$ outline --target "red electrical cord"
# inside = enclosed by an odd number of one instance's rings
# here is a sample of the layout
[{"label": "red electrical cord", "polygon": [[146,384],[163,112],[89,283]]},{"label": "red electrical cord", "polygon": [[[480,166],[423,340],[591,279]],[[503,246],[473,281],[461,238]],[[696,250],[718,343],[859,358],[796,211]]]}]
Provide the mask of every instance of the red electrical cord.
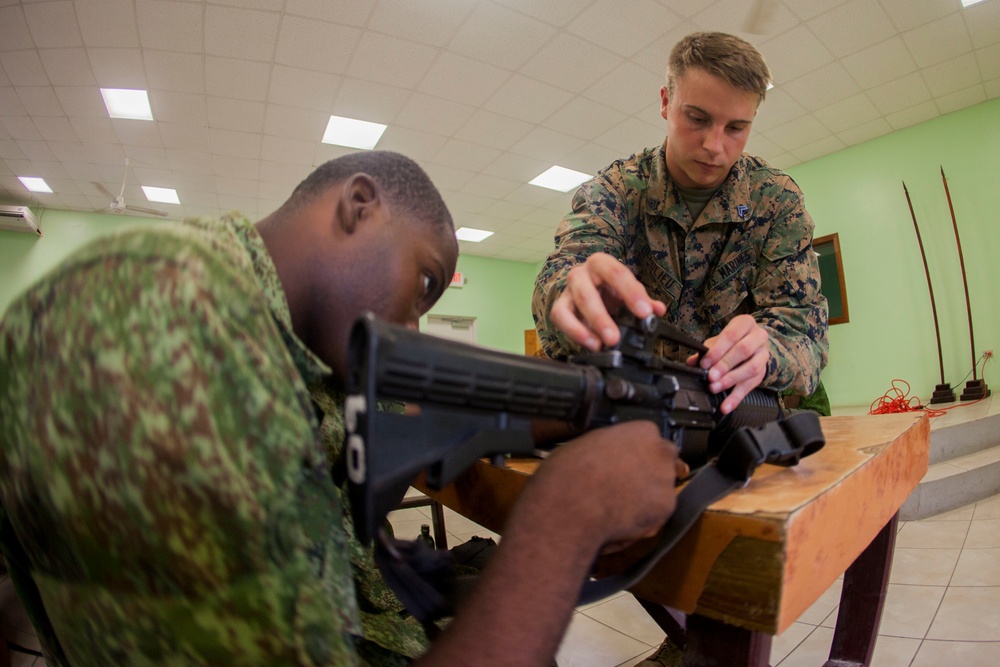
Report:
[{"label": "red electrical cord", "polygon": [[[888,414],[922,410],[926,411],[929,417],[938,417],[953,409],[973,405],[983,400],[985,396],[976,400],[953,405],[946,408],[932,408],[922,403],[917,396],[909,396],[910,388],[909,383],[901,379],[893,379],[891,388],[882,396],[874,400],[870,407],[869,415]],[[985,363],[993,357],[984,353],[981,357],[982,365],[982,371],[980,375],[985,383]]]}]

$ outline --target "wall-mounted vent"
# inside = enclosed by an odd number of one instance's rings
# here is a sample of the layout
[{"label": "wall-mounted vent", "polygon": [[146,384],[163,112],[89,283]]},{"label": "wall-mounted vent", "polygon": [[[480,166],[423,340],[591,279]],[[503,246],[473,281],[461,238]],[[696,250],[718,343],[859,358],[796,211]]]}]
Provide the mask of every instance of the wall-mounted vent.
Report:
[{"label": "wall-mounted vent", "polygon": [[4,230],[26,232],[31,232],[41,236],[42,233],[38,226],[34,214],[27,206],[0,205],[0,230]]}]

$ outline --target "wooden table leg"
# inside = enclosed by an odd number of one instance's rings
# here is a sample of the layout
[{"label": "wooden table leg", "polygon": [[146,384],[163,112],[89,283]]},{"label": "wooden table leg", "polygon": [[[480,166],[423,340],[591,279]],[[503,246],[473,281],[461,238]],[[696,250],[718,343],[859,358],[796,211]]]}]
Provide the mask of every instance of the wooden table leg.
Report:
[{"label": "wooden table leg", "polygon": [[689,614],[686,621],[687,639],[684,651],[683,667],[768,667],[770,657],[772,637],[765,633],[739,628],[695,614]]},{"label": "wooden table leg", "polygon": [[876,642],[887,590],[897,529],[898,512],[887,524],[845,573],[838,616],[830,656],[824,667],[862,667],[870,664]]}]

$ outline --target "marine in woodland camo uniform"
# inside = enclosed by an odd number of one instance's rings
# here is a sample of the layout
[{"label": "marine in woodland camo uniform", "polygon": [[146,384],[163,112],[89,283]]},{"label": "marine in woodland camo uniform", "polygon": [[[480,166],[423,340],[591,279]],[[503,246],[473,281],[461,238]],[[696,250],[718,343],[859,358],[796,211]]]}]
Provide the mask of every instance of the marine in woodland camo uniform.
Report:
[{"label": "marine in woodland camo uniform", "polygon": [[[665,167],[665,144],[617,161],[579,188],[573,199],[572,211],[557,227],[554,250],[541,268],[535,287],[531,308],[545,354],[562,359],[577,349],[548,320],[552,305],[565,286],[567,272],[595,252],[609,253],[630,268],[651,298],[663,301],[668,306],[664,319],[700,340],[716,336],[734,316],[747,312],[768,332],[770,357],[762,385],[782,389],[790,386],[808,395],[816,385],[828,353],[826,300],[820,292],[820,272],[811,244],[814,225],[804,207],[802,193],[790,177],[758,158],[743,154],[695,222]],[[672,343],[662,343],[660,355],[681,361],[692,353]]]},{"label": "marine in woodland camo uniform", "polygon": [[0,328],[0,521],[11,575],[39,633],[50,665],[399,665],[426,650],[423,629],[406,616],[375,570],[370,551],[355,541],[345,494],[331,482],[328,461],[335,457],[343,434],[341,399],[323,387],[330,370],[292,334],[289,310],[273,264],[253,224],[234,217],[223,220],[196,220],[123,232],[82,249],[10,306]]}]

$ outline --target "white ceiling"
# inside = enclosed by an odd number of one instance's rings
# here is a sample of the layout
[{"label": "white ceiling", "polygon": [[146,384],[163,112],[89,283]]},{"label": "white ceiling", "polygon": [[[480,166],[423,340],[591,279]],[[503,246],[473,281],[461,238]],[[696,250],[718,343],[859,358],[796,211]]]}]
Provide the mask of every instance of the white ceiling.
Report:
[{"label": "white ceiling", "polygon": [[[463,253],[534,262],[549,252],[556,223],[568,208],[570,196],[527,184],[553,163],[592,174],[613,160],[663,140],[658,94],[669,49],[680,37],[695,30],[733,31],[759,46],[777,83],[760,110],[748,149],[785,168],[1000,95],[1000,0],[991,0],[963,9],[959,0],[441,0],[82,0],[0,1],[0,201],[90,212],[110,204],[93,182],[119,192],[126,156],[134,162],[125,202],[169,211],[172,218],[238,209],[254,220],[274,210],[313,166],[349,150],[319,143],[330,114],[389,124],[377,148],[400,151],[418,160],[443,192],[457,223],[497,232],[481,244],[461,243]],[[155,121],[109,120],[98,87],[148,89]],[[148,204],[137,183],[177,189],[182,205]],[[43,176],[55,194],[28,193],[16,176]]]}]

